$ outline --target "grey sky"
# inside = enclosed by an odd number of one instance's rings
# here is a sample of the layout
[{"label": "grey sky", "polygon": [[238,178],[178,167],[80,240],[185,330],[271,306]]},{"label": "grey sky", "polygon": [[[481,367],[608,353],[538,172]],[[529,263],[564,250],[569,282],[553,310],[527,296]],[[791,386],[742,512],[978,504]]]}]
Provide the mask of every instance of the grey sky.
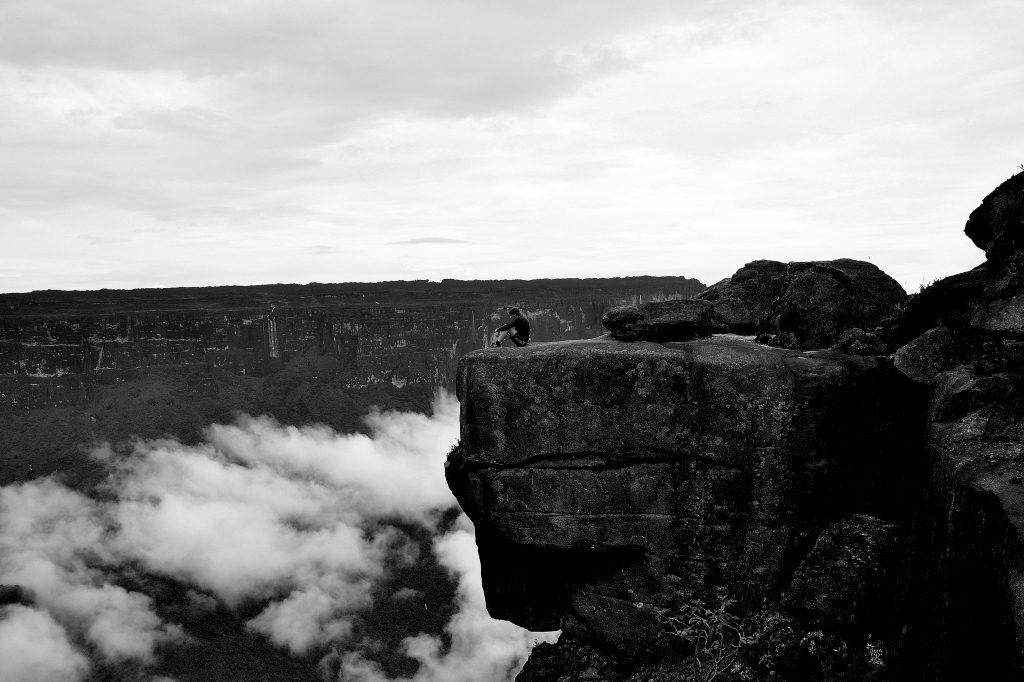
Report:
[{"label": "grey sky", "polygon": [[970,209],[1023,161],[1024,71],[1019,42],[1024,2],[621,2],[617,0],[334,0],[248,1],[8,0],[0,8],[0,290],[362,280],[682,274],[713,283],[754,258],[797,260],[848,257],[870,259],[913,290],[921,281],[973,267],[983,257],[960,232]]}]

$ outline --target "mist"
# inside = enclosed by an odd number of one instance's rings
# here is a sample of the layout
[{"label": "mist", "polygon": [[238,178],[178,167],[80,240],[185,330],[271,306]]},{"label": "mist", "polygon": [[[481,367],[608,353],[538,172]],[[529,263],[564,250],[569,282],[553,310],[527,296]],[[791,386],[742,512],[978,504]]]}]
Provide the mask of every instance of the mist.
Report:
[{"label": "mist", "polygon": [[[187,625],[168,616],[137,576],[154,576],[186,587],[190,613],[226,609],[243,616],[245,629],[293,657],[315,663],[320,679],[340,682],[512,680],[537,639],[553,640],[486,615],[472,525],[460,512],[445,482],[443,463],[458,434],[459,405],[452,395],[438,393],[431,414],[372,411],[365,419],[370,434],[340,434],[324,426],[286,427],[269,418],[242,416],[233,423],[208,426],[203,442],[191,446],[169,439],[98,445],[89,453],[110,472],[104,484],[85,495],[50,477],[0,488],[0,584],[20,586],[23,598],[0,609],[0,658],[18,680],[87,680],[97,671],[129,669],[149,680],[160,671],[161,653],[192,641]],[[383,644],[358,627],[383,597],[391,608],[428,609],[419,590],[399,583],[426,560],[444,569],[455,597],[445,631],[410,633],[399,643],[399,654],[416,663],[412,676],[390,677],[379,659]]]}]

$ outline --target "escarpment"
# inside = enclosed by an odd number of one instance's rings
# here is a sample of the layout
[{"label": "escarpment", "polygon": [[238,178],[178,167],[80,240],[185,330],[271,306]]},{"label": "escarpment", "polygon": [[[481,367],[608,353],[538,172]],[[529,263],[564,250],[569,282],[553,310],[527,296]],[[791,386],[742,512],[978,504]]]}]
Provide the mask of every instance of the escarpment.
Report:
[{"label": "escarpment", "polygon": [[603,321],[611,333],[598,339],[472,352],[461,360],[456,387],[462,404],[462,438],[446,464],[449,484],[476,527],[488,607],[492,615],[534,629],[562,629],[560,644],[537,647],[520,680],[648,679],[899,680],[1024,679],[1024,353],[1024,271],[1017,250],[1024,227],[1024,184],[1011,178],[986,199],[967,225],[969,234],[989,258],[980,268],[939,281],[910,300],[887,275],[870,264],[847,260],[786,264],[758,260],[692,300],[646,304],[609,311]]}]

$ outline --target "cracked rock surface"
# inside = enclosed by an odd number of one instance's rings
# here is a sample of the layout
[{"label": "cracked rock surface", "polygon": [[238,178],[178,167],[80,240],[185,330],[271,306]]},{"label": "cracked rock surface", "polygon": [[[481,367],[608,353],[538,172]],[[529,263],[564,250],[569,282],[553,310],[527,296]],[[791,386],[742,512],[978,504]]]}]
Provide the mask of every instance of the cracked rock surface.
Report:
[{"label": "cracked rock surface", "polygon": [[639,642],[658,630],[662,613],[695,598],[714,600],[727,593],[750,605],[779,596],[824,526],[850,512],[898,517],[906,512],[893,490],[906,484],[911,450],[892,428],[909,403],[903,393],[913,388],[910,381],[880,359],[825,351],[807,353],[768,347],[726,335],[679,343],[619,342],[609,339],[534,345],[523,349],[487,349],[464,356],[456,388],[462,405],[462,440],[449,457],[446,476],[461,505],[476,525],[490,614],[535,630],[560,628],[617,646]]}]

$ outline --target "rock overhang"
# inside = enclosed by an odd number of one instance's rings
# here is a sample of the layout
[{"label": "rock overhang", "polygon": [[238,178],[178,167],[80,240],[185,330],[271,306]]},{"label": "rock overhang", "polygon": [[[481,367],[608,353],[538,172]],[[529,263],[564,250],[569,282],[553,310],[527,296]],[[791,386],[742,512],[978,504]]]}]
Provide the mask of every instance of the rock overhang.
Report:
[{"label": "rock overhang", "polygon": [[[462,407],[462,439],[449,458],[446,475],[462,507],[477,525],[488,605],[493,615],[530,627],[557,627],[573,620],[595,631],[608,624],[594,615],[615,605],[621,621],[637,632],[658,619],[651,614],[696,595],[727,593],[754,601],[779,594],[792,570],[794,560],[823,526],[848,511],[850,499],[859,499],[857,511],[896,513],[892,487],[905,483],[907,452],[899,452],[902,442],[863,424],[850,428],[850,410],[879,409],[864,398],[884,385],[894,402],[881,409],[899,411],[899,395],[907,383],[882,359],[826,351],[804,352],[762,346],[742,337],[723,335],[687,342],[621,342],[608,338],[476,351],[461,360],[456,388]],[[536,562],[563,562],[574,567],[545,576]],[[614,643],[627,633],[615,628],[600,635]]]}]

